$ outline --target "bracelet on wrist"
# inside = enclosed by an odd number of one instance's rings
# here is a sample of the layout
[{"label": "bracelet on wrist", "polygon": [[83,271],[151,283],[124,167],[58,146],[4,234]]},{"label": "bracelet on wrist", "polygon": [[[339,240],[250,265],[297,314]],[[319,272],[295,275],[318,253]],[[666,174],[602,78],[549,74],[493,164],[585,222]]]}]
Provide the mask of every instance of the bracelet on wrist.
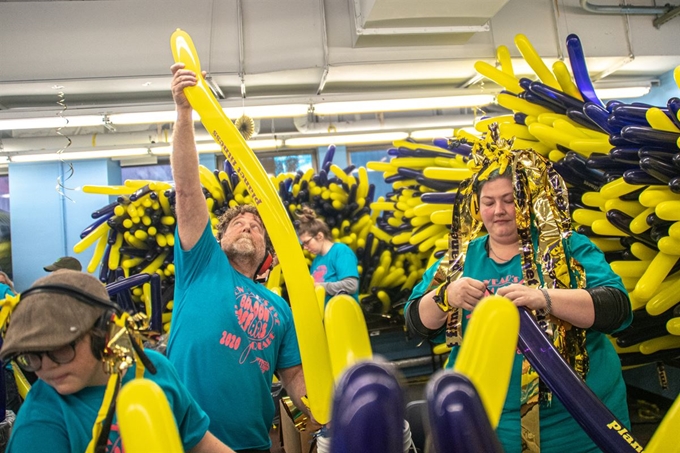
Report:
[{"label": "bracelet on wrist", "polygon": [[539,289],[542,293],[544,297],[546,302],[546,306],[544,310],[545,315],[547,315],[551,313],[552,309],[552,301],[547,289],[545,288],[539,288]]},{"label": "bracelet on wrist", "polygon": [[438,307],[444,312],[448,312],[451,308],[448,302],[448,293],[447,295],[448,282],[444,282],[436,288],[433,298]]}]

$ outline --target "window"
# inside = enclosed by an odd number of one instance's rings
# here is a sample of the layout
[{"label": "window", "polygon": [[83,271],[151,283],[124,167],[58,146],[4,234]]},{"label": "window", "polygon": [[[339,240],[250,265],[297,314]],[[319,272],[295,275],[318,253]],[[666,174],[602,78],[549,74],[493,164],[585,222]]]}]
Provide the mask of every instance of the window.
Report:
[{"label": "window", "polygon": [[121,181],[132,180],[140,180],[163,181],[169,182],[173,180],[170,163],[165,164],[147,165],[121,167]]},{"label": "window", "polygon": [[9,183],[9,179],[8,175],[1,175],[0,178],[0,269],[7,273],[11,280],[13,279],[12,270],[11,239],[10,224],[10,206]]},{"label": "window", "polygon": [[[299,170],[304,172],[311,168],[316,168],[316,155],[315,151],[297,151],[283,152],[279,151],[275,152],[262,152],[256,154],[264,169],[269,175],[278,175],[282,173],[294,173]],[[218,155],[218,168],[223,169],[225,158],[223,155]]]},{"label": "window", "polygon": [[[371,161],[376,161],[389,162],[390,158],[385,149],[373,150],[351,151],[349,152],[350,163],[356,166],[356,168],[362,167],[366,167],[367,163]],[[381,196],[386,196],[386,194],[392,191],[392,185],[384,181],[383,176],[383,172],[379,172],[373,171],[367,168],[368,172],[369,182],[370,183],[375,185],[375,194],[373,200],[374,202]],[[356,169],[353,174],[356,176]]]}]

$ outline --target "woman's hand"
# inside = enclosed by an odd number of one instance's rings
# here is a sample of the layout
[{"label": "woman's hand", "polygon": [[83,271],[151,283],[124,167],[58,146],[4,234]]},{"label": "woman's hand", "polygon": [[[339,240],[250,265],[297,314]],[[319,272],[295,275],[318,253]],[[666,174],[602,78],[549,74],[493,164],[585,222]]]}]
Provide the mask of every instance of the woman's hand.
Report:
[{"label": "woman's hand", "polygon": [[487,293],[487,286],[481,281],[467,277],[463,277],[449,284],[447,288],[447,295],[449,306],[456,308],[462,308],[471,312],[477,304]]},{"label": "woman's hand", "polygon": [[520,307],[524,306],[532,310],[538,310],[545,309],[547,305],[547,302],[541,290],[537,288],[533,288],[519,284],[512,284],[498,289],[496,293],[497,295],[506,297],[513,302],[516,306]]}]

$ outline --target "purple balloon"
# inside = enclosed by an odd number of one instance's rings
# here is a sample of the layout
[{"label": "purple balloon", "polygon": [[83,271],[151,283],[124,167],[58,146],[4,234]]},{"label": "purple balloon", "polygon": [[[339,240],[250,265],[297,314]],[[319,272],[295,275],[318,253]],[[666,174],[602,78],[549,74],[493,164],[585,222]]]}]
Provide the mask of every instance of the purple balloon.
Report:
[{"label": "purple balloon", "polygon": [[111,211],[110,212],[99,217],[93,223],[87,227],[81,232],[80,237],[82,239],[84,238],[100,225],[105,222],[109,219],[113,217],[114,213],[115,212]]},{"label": "purple balloon", "polygon": [[566,42],[570,63],[576,84],[583,97],[584,101],[594,103],[604,108],[603,104],[596,94],[588,73],[583,50],[580,40],[576,34],[570,34],[567,38]]},{"label": "purple balloon", "polygon": [[603,107],[599,104],[591,102],[587,102],[583,108],[583,113],[595,124],[603,131],[611,136],[620,130],[613,127],[608,123],[609,112]]},{"label": "purple balloon", "polygon": [[151,314],[149,322],[151,330],[157,332],[163,332],[162,317],[163,304],[162,303],[161,276],[156,273],[152,273],[150,281],[151,291]]},{"label": "purple balloon", "polygon": [[680,98],[674,97],[668,100],[667,104],[668,110],[667,114],[671,120],[672,120],[676,127],[680,128],[680,119],[678,119],[678,112],[680,112]]},{"label": "purple balloon", "polygon": [[329,145],[321,167],[323,169],[327,171],[328,172],[333,161],[334,156],[336,148],[336,146],[334,145]]},{"label": "purple balloon", "polygon": [[433,443],[436,451],[440,453],[502,453],[503,449],[494,430],[491,425],[478,393],[470,380],[463,375],[455,372],[442,371],[433,377],[428,384],[426,390],[426,398],[428,402],[428,412]]},{"label": "purple balloon", "polygon": [[121,280],[106,285],[106,288],[110,295],[112,296],[118,293],[118,292],[138,286],[149,281],[151,277],[150,274],[143,273],[141,274],[137,274]]},{"label": "purple balloon", "polygon": [[[624,426],[601,401],[565,361],[538,325],[528,310],[522,307],[519,311],[520,319],[519,348],[545,383],[594,442],[605,452],[617,452],[637,451],[635,445],[641,448],[641,444],[637,442]],[[629,437],[630,442],[623,437]]]},{"label": "purple balloon", "polygon": [[676,150],[678,138],[680,138],[680,134],[673,132],[664,131],[642,126],[634,126],[630,125],[622,128],[621,133],[622,137],[626,140],[644,145],[662,148],[668,147]]},{"label": "purple balloon", "polygon": [[584,102],[579,99],[573,97],[540,82],[531,82],[528,89],[535,94],[551,102],[560,106],[565,109],[574,108],[579,109],[583,109]]},{"label": "purple balloon", "polygon": [[404,404],[402,390],[398,381],[388,366],[370,362],[361,362],[347,369],[340,378],[333,399],[331,434],[331,452],[336,453],[403,453]]}]

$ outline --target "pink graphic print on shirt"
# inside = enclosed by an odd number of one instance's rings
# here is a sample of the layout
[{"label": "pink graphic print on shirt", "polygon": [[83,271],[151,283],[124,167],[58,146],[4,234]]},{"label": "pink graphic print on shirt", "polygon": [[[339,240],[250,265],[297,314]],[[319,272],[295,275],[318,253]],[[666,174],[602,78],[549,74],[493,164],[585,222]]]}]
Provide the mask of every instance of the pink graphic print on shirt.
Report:
[{"label": "pink graphic print on shirt", "polygon": [[497,290],[502,287],[508,286],[512,284],[522,284],[523,280],[519,277],[514,275],[508,275],[504,278],[496,279],[484,280],[484,282],[487,286],[488,292],[489,293],[484,295],[496,294]]},{"label": "pink graphic print on shirt", "polygon": [[[274,332],[274,325],[280,325],[280,319],[278,313],[270,302],[259,295],[252,292],[248,291],[242,287],[235,288],[235,298],[237,303],[234,307],[239,324],[246,336],[248,343],[240,358],[239,363],[243,364],[252,350],[264,350],[270,346],[275,337]],[[252,361],[257,363],[262,372],[269,370],[270,364],[260,357],[257,357]]]},{"label": "pink graphic print on shirt", "polygon": [[111,435],[115,435],[114,443],[111,440],[110,436],[107,443],[107,453],[124,453],[124,449],[122,443],[119,430],[118,424],[114,422],[111,426]]},{"label": "pink graphic print on shirt", "polygon": [[313,280],[317,283],[321,283],[325,282],[325,274],[326,276],[328,270],[326,265],[320,265],[320,266],[316,268],[312,274]]}]

